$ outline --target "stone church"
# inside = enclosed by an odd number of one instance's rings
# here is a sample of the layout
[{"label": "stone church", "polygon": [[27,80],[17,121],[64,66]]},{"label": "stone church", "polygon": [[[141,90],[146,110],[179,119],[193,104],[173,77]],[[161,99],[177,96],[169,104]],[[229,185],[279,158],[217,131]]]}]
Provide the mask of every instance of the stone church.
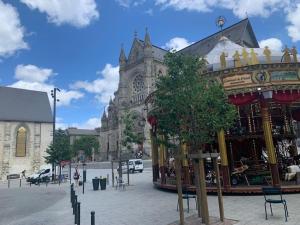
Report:
[{"label": "stone church", "polygon": [[6,179],[6,176],[10,174],[19,174],[24,170],[26,170],[26,175],[28,175],[34,171],[38,170],[45,160],[46,150],[49,145],[52,141],[52,113],[48,97],[46,92],[42,92],[6,87],[0,87],[0,170],[0,179]]},{"label": "stone church", "polygon": [[[149,131],[150,127],[146,120],[146,114],[144,102],[148,95],[155,90],[155,82],[157,77],[165,75],[167,69],[163,62],[167,50],[161,48],[155,45],[151,42],[149,34],[147,30],[143,40],[141,40],[135,35],[129,55],[127,57],[122,46],[119,58],[119,82],[118,89],[114,94],[114,98],[109,103],[107,113],[104,111],[101,119],[100,142],[101,150],[100,154],[102,160],[106,160],[117,159],[121,151],[124,151],[119,143],[122,138],[123,126],[120,119],[127,110],[136,115],[135,128],[136,132],[144,135],[143,152],[147,155],[151,155],[150,146],[150,138]],[[206,57],[210,52],[219,42],[222,36],[225,37],[235,44],[243,47],[254,48],[258,48],[259,46],[249,20],[245,19],[237,23],[205,38],[202,39],[179,51],[178,54],[189,54],[201,57]],[[135,145],[135,149],[139,148]]]}]

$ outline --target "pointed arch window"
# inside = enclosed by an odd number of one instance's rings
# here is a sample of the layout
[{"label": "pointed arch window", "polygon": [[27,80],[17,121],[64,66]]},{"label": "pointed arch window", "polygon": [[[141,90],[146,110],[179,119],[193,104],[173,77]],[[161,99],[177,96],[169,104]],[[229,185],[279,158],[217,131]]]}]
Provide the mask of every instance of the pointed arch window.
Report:
[{"label": "pointed arch window", "polygon": [[17,132],[16,141],[16,157],[25,157],[26,155],[26,141],[27,133],[26,128],[22,127],[20,127]]}]

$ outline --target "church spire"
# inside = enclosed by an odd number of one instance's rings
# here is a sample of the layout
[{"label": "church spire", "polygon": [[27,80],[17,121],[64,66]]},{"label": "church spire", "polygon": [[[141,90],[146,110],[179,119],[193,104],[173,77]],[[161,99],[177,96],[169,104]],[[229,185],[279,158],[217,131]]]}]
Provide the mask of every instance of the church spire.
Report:
[{"label": "church spire", "polygon": [[150,36],[148,32],[148,30],[146,27],[146,32],[144,40],[144,47],[152,47],[151,41],[150,40]]},{"label": "church spire", "polygon": [[101,120],[106,120],[107,118],[107,116],[104,108]]},{"label": "church spire", "polygon": [[119,62],[120,66],[122,66],[126,64],[127,60],[124,49],[123,44],[122,44],[119,58]]}]

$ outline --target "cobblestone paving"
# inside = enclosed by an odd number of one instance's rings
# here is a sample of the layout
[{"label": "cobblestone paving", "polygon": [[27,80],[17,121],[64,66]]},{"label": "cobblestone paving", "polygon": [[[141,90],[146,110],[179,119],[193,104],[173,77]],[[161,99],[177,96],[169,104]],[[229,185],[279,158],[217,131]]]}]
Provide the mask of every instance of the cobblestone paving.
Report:
[{"label": "cobblestone paving", "polygon": [[[164,225],[169,224],[179,219],[178,212],[176,211],[177,201],[177,194],[158,190],[153,188],[152,183],[152,173],[150,168],[146,168],[143,173],[137,173],[130,175],[130,181],[131,185],[124,191],[116,190],[109,185],[105,191],[93,191],[92,186],[91,179],[96,176],[104,176],[112,171],[105,169],[97,170],[90,169],[87,173],[87,182],[85,188],[85,195],[82,194],[82,187],[76,188],[79,200],[81,203],[81,225],[90,225],[90,213],[93,209],[96,213],[96,225]],[[71,208],[69,190],[69,184],[65,183],[59,187],[55,185],[36,187],[13,187],[8,190],[6,184],[0,185],[0,219],[0,224],[11,225],[70,225],[74,224],[74,219]],[[238,220],[237,225],[282,225],[280,224],[293,225],[300,224],[300,214],[298,213],[300,206],[300,195],[294,194],[289,195],[284,195],[288,203],[288,207],[290,216],[288,222],[284,222],[284,211],[281,205],[274,205],[273,209],[274,217],[269,216],[269,220],[265,220],[264,209],[264,201],[263,196],[224,196],[225,217],[229,219]],[[218,213],[217,196],[209,196],[208,199],[211,216],[217,217]],[[185,212],[185,216],[190,216],[196,213],[195,204],[192,200],[190,213]],[[12,210],[4,209],[2,202],[4,198],[6,207]],[[20,215],[15,218],[12,214],[17,213]],[[20,194],[28,190],[27,195]],[[33,199],[40,199],[38,203]],[[31,207],[31,209],[26,208],[26,205]],[[15,196],[15,199],[10,197],[7,196]]]}]

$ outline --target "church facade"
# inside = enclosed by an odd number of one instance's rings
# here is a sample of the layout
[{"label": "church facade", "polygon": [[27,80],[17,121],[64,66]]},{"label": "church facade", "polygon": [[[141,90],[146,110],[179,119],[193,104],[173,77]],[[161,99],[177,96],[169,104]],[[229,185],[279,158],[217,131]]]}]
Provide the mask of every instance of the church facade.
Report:
[{"label": "church facade", "polygon": [[[127,57],[122,46],[119,58],[119,82],[118,89],[114,94],[114,98],[109,103],[107,113],[104,111],[101,119],[100,142],[101,149],[100,155],[101,160],[108,160],[117,159],[123,150],[120,144],[122,137],[123,127],[121,119],[125,112],[129,111],[136,116],[135,126],[135,131],[144,136],[143,152],[147,155],[151,156],[150,143],[150,126],[146,121],[145,100],[155,89],[155,83],[157,78],[166,74],[167,69],[163,62],[167,50],[163,49],[152,44],[149,33],[146,31],[144,40],[140,40],[135,35],[131,49]],[[192,44],[178,52],[178,54],[187,54],[204,57],[215,47],[221,37],[224,36],[233,42],[241,46],[252,48],[257,48],[259,46],[249,20],[245,19],[221,31]]]},{"label": "church facade", "polygon": [[52,113],[47,93],[6,87],[0,87],[0,105],[5,106],[0,108],[0,179],[6,179],[6,176],[10,174],[19,174],[25,169],[27,175],[39,169],[41,165],[45,163],[46,149],[52,141]]}]

